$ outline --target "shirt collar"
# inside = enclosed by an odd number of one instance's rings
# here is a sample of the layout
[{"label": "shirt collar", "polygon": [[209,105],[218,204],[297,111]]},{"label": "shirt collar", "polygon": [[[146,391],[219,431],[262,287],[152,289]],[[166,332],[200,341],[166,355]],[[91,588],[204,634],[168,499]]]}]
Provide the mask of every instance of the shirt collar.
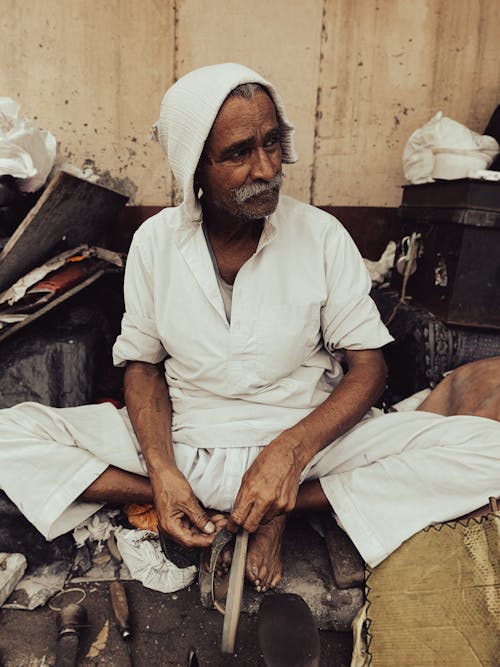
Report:
[{"label": "shirt collar", "polygon": [[[182,213],[182,221],[178,228],[182,238],[185,240],[198,230],[203,220],[201,205],[198,200],[195,209],[189,215],[189,211],[182,203],[180,206]],[[275,238],[278,232],[276,221],[276,213],[279,206],[279,201],[277,209],[270,215],[265,218],[263,229],[256,252],[258,252]]]}]

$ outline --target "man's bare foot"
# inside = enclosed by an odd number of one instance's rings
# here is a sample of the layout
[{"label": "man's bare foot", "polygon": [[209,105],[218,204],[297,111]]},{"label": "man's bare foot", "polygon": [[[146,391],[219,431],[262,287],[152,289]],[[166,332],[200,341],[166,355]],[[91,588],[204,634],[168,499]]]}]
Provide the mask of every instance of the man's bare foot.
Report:
[{"label": "man's bare foot", "polygon": [[[283,535],[286,524],[286,516],[279,516],[266,524],[262,524],[256,532],[250,537],[246,563],[246,578],[260,593],[276,586],[281,579],[282,572],[281,557],[281,551]],[[229,546],[223,549],[218,559],[215,571],[215,575],[220,578],[225,576],[230,570],[232,559],[232,548]],[[218,532],[227,524],[226,514],[214,513],[210,517]],[[208,572],[210,557],[210,549],[206,549],[204,554],[203,561],[203,566]]]},{"label": "man's bare foot", "polygon": [[286,516],[278,516],[266,524],[262,524],[254,534],[250,536],[246,565],[246,579],[255,586],[257,591],[263,592],[276,586],[281,579],[282,573],[281,552],[283,536],[286,523]]}]

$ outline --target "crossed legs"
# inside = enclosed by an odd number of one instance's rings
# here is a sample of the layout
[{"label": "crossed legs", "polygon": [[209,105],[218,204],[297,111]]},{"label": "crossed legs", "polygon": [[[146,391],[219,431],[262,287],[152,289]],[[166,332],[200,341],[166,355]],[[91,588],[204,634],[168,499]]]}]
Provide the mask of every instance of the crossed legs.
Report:
[{"label": "crossed legs", "polygon": [[[250,540],[247,555],[246,578],[261,592],[277,585],[281,578],[282,569],[281,562],[281,550],[286,521],[286,516],[280,516],[265,524],[262,524]],[[154,502],[148,478],[121,470],[110,465],[80,496],[79,500],[89,502],[108,502],[118,504],[136,503],[141,504]],[[327,510],[330,506],[318,480],[302,484],[297,498],[296,511],[301,512]],[[230,552],[223,552],[221,559],[222,569],[228,569],[230,562]],[[216,526],[219,530],[224,524],[219,515],[214,515],[213,519],[217,518]]]}]

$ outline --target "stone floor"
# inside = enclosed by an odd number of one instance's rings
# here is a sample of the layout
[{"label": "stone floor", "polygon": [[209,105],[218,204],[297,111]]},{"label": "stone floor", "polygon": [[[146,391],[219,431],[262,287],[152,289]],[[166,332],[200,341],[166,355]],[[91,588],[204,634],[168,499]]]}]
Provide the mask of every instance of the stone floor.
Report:
[{"label": "stone floor", "polygon": [[[229,667],[233,665],[255,667],[265,665],[257,647],[256,616],[245,613],[241,615],[235,654],[227,657],[220,652],[222,617],[218,612],[204,609],[199,605],[196,586],[174,594],[163,594],[147,589],[136,581],[127,581],[126,586],[129,603],[133,636],[130,643],[131,655],[130,661],[127,647],[118,633],[111,608],[107,582],[81,584],[86,596],[83,605],[87,608],[88,626],[82,631],[78,662],[78,667],[154,667],[167,666],[186,667],[189,647],[196,649],[200,667]],[[0,610],[0,664],[4,667],[46,667],[54,665],[57,635],[56,630],[56,612],[44,607],[33,611],[25,611],[5,609]],[[351,634],[332,631],[321,631],[321,667],[349,667],[351,657]],[[103,647],[91,658],[88,652],[101,633]],[[77,595],[67,594],[67,602],[76,601]]]},{"label": "stone floor", "polygon": [[[263,666],[264,662],[258,647],[256,627],[260,596],[248,588],[245,592],[235,654],[226,657],[220,650],[223,617],[217,612],[201,608],[197,585],[175,593],[161,593],[144,587],[139,581],[125,580],[130,612],[133,638],[126,645],[119,635],[110,603],[109,582],[109,564],[105,575],[67,581],[65,588],[79,587],[83,592],[68,592],[55,599],[54,604],[60,606],[81,600],[87,611],[88,624],[81,633],[78,663],[80,667],[103,665],[107,667],[152,667],[167,665],[186,666],[189,647],[195,647],[201,667],[223,667],[233,665]],[[310,607],[320,631],[322,653],[321,667],[349,667],[351,658],[352,638],[349,629],[350,618],[362,601],[361,589],[338,590],[335,586],[324,540],[305,522],[294,522],[290,526],[283,550],[284,572],[282,591],[301,594]],[[48,667],[54,665],[57,638],[56,623],[57,612],[45,605],[31,611],[0,608],[0,667]],[[13,509],[7,505],[3,517],[9,516],[11,526],[10,537],[17,533],[17,548],[27,543],[27,531],[23,540],[19,531],[22,517],[13,515]],[[48,561],[65,554],[71,545],[66,539],[46,553]],[[32,535],[31,553],[36,555],[37,566],[43,563],[43,554],[36,535]]]}]

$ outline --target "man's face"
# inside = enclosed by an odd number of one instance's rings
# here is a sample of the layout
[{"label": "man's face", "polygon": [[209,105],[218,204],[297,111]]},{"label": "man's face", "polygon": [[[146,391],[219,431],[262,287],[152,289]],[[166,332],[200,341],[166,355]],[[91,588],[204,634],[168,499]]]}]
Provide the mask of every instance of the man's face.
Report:
[{"label": "man's face", "polygon": [[219,111],[207,141],[198,171],[198,179],[208,206],[218,209],[236,218],[249,220],[262,218],[273,212],[277,206],[281,181],[281,148],[279,138],[279,128],[275,108],[271,99],[266,93],[259,91],[251,98],[233,97],[226,100]]}]

